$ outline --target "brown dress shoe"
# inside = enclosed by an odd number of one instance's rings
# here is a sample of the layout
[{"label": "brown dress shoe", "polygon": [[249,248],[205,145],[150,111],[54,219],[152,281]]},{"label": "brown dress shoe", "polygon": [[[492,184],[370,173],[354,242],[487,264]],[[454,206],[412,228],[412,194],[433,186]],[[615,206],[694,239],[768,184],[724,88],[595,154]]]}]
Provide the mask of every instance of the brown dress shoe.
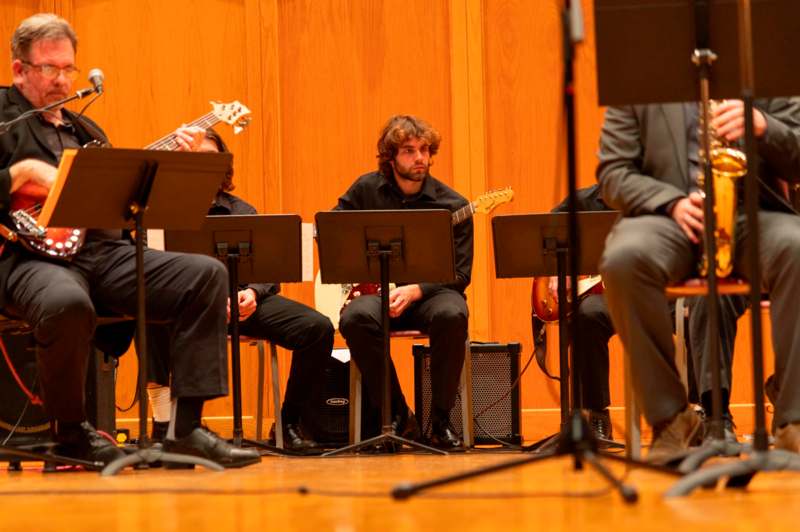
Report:
[{"label": "brown dress shoe", "polygon": [[654,429],[654,437],[647,458],[648,462],[660,465],[666,465],[678,458],[680,458],[694,441],[702,426],[702,421],[692,407],[688,406],[671,420],[663,425]]},{"label": "brown dress shoe", "polygon": [[777,429],[775,433],[775,448],[793,452],[800,453],[800,422],[796,422],[794,423],[790,423]]}]

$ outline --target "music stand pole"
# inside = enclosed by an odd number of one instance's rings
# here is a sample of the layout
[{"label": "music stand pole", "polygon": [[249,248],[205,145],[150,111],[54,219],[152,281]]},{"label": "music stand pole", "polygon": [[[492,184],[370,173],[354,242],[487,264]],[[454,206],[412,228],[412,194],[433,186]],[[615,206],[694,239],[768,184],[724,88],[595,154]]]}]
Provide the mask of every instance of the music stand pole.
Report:
[{"label": "music stand pole", "polygon": [[115,460],[108,464],[101,472],[101,476],[112,476],[129,465],[134,465],[138,469],[146,469],[150,463],[157,462],[201,465],[211,470],[221,471],[225,468],[214,462],[199,457],[167,452],[152,447],[147,432],[148,406],[148,398],[146,389],[148,360],[146,336],[146,302],[144,264],[144,243],[146,232],[143,220],[148,207],[150,195],[159,166],[156,161],[143,165],[139,190],[129,206],[128,218],[133,220],[135,232],[135,254],[137,285],[137,329],[135,337],[135,345],[138,358],[138,373],[137,392],[139,396],[139,430],[138,449],[133,453]]},{"label": "music stand pole", "polygon": [[[230,320],[229,324],[231,343],[231,370],[233,410],[233,435],[231,442],[238,447],[245,445],[258,448],[272,453],[290,455],[297,455],[302,454],[296,452],[256,440],[244,438],[242,416],[241,357],[239,323],[238,294],[239,278],[238,271],[240,263],[247,260],[250,255],[249,248],[249,243],[240,243],[233,247],[217,241],[217,257],[225,263],[228,271],[229,281]],[[276,423],[276,442],[280,442],[277,430],[283,430],[281,425]],[[275,409],[281,408],[276,403]]]},{"label": "music stand pole", "polygon": [[233,434],[232,443],[237,446],[241,446],[243,438],[241,386],[241,372],[239,320],[240,315],[238,305],[238,265],[240,258],[246,258],[241,249],[230,249],[218,243],[217,252],[221,259],[226,263],[229,279],[229,297],[230,319],[229,323],[231,342],[231,356],[233,399]]}]

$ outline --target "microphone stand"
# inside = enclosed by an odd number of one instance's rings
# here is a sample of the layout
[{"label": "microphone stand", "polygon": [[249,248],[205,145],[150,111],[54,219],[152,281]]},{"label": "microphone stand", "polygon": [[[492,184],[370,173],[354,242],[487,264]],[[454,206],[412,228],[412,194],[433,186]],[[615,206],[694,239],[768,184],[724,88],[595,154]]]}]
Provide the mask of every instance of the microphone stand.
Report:
[{"label": "microphone stand", "polygon": [[14,125],[36,115],[41,114],[62,106],[72,101],[82,99],[94,93],[100,93],[102,84],[94,87],[79,90],[72,95],[46,106],[29,110],[25,112],[13,119],[6,122],[0,122],[0,135],[7,133]]}]

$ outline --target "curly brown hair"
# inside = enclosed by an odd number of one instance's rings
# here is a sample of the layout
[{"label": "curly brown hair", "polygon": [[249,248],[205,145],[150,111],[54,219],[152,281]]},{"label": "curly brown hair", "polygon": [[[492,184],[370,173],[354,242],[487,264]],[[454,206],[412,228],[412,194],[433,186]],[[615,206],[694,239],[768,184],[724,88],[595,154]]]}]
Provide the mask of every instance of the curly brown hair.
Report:
[{"label": "curly brown hair", "polygon": [[435,155],[438,151],[441,141],[441,134],[424,120],[411,115],[395,115],[388,120],[384,126],[377,143],[378,155],[377,154],[379,170],[384,176],[388,177],[393,175],[392,167],[390,163],[396,156],[401,145],[410,138],[418,138],[426,141],[429,145],[429,151],[431,156]]},{"label": "curly brown hair", "polygon": [[[222,138],[217,131],[210,127],[206,129],[205,137],[214,143],[220,153],[228,153],[230,151]],[[220,191],[229,192],[233,191],[236,188],[232,181],[234,173],[233,167],[231,166],[220,186]]]}]

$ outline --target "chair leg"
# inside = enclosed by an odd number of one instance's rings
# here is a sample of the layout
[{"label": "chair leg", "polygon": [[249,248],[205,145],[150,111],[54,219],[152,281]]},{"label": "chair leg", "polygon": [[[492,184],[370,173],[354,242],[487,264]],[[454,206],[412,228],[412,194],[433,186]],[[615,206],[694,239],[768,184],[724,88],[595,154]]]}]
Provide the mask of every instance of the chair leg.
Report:
[{"label": "chair leg", "polygon": [[627,351],[624,355],[624,394],[625,408],[626,430],[626,453],[628,458],[637,459],[641,459],[641,422],[640,415],[633,392],[629,358]]},{"label": "chair leg", "polygon": [[681,297],[676,300],[675,311],[675,329],[676,333],[675,350],[675,364],[679,374],[682,383],[688,395],[688,373],[687,354],[685,330],[685,321],[686,313],[685,298]]},{"label": "chair leg", "polygon": [[464,361],[461,373],[462,407],[462,416],[463,440],[465,448],[470,448],[474,446],[473,413],[472,378],[471,344],[468,338],[465,347],[465,354]]},{"label": "chair leg", "polygon": [[275,446],[281,449],[284,449],[283,432],[282,411],[279,366],[277,349],[274,343],[270,343],[270,352],[274,409],[275,425]]},{"label": "chair leg", "polygon": [[362,409],[362,392],[361,373],[351,356],[350,362],[349,389],[349,444],[361,443]]},{"label": "chair leg", "polygon": [[258,378],[257,391],[256,420],[256,440],[260,442],[263,438],[263,411],[264,391],[265,375],[264,377],[265,367],[265,351],[262,339],[256,343],[258,352],[257,365],[257,380]]}]

